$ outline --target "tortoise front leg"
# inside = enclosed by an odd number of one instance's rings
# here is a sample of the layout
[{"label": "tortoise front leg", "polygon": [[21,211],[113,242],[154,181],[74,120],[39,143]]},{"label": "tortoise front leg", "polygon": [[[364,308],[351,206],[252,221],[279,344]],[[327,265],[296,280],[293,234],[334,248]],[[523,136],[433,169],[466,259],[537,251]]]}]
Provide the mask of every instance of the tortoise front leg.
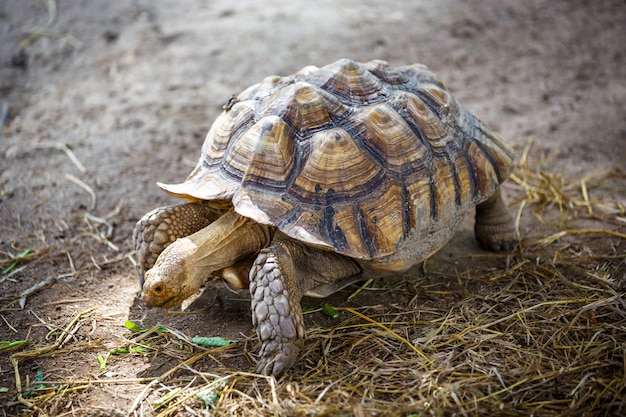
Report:
[{"label": "tortoise front leg", "polygon": [[190,235],[209,225],[220,217],[224,212],[202,203],[187,203],[181,205],[161,207],[153,210],[143,216],[136,224],[133,235],[133,241],[138,261],[140,285],[143,285],[145,272],[151,268],[162,251],[177,239]]},{"label": "tortoise front leg", "polygon": [[361,269],[353,260],[331,252],[314,249],[283,237],[274,240],[270,246],[262,250],[257,257],[250,272],[250,284],[252,321],[261,342],[260,357],[257,368],[257,373],[277,375],[290,368],[296,361],[305,339],[304,321],[300,301],[303,295],[313,288],[336,282],[359,273]]},{"label": "tortoise front leg", "polygon": [[474,229],[476,238],[482,247],[496,252],[501,251],[511,251],[516,246],[517,240],[513,219],[508,209],[501,196],[499,187],[493,196],[476,207],[476,212],[475,225]]}]

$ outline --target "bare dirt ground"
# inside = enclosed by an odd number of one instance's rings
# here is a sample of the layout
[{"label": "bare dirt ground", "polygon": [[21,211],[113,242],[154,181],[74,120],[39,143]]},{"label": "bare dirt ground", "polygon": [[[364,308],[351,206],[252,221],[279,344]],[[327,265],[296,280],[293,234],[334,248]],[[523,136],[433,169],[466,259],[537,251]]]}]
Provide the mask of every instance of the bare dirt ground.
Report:
[{"label": "bare dirt ground", "polygon": [[[342,1],[222,0],[39,1],[0,1],[0,269],[0,416],[9,415],[508,415],[623,415],[626,411],[626,296],[626,3],[621,0]],[[174,182],[184,179],[197,159],[205,133],[229,96],[271,74],[287,75],[306,65],[324,65],[345,56],[362,62],[379,57],[395,65],[422,62],[439,74],[457,98],[516,147],[519,166],[503,190],[519,222],[522,246],[509,257],[482,252],[472,238],[471,220],[444,250],[407,276],[375,282],[352,298],[356,285],[326,300],[341,311],[340,319],[331,319],[319,312],[320,300],[306,300],[309,342],[298,365],[278,381],[251,375],[257,343],[251,326],[246,293],[232,293],[216,280],[187,310],[201,309],[197,314],[167,315],[140,302],[130,239],[135,221],[153,207],[176,203],[155,186],[155,181]],[[240,343],[212,351],[187,343],[194,335],[236,338]],[[127,319],[147,328],[160,324],[171,332],[132,332],[123,326]],[[56,19],[45,28],[51,12],[47,5],[56,5]],[[158,406],[168,392],[173,400]]]}]

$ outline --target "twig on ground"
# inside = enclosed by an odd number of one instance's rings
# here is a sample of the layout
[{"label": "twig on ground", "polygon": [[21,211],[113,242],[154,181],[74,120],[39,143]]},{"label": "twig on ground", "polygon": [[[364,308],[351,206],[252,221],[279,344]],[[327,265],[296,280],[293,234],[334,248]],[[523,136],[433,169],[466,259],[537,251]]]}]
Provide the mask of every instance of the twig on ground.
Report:
[{"label": "twig on ground", "polygon": [[25,290],[20,293],[20,297],[18,301],[21,309],[23,309],[25,306],[27,298],[40,291],[53,285],[56,281],[56,277],[50,276],[44,280]]},{"label": "twig on ground", "polygon": [[95,210],[97,202],[96,195],[94,191],[91,187],[81,180],[74,176],[70,174],[66,174],[65,177],[70,181],[77,185],[84,190],[90,194],[92,201],[90,207],[91,210]]},{"label": "twig on ground", "polygon": [[53,27],[57,20],[58,15],[57,12],[57,6],[55,0],[47,0],[47,6],[49,15],[48,20],[44,25],[40,27],[34,32],[26,39],[19,44],[19,48],[22,50],[26,48],[37,40]]},{"label": "twig on ground", "polygon": [[67,156],[70,160],[77,168],[81,173],[85,173],[86,169],[84,166],[69,147],[69,146],[63,143],[59,142],[42,142],[32,146],[32,149],[55,149],[63,151]]}]

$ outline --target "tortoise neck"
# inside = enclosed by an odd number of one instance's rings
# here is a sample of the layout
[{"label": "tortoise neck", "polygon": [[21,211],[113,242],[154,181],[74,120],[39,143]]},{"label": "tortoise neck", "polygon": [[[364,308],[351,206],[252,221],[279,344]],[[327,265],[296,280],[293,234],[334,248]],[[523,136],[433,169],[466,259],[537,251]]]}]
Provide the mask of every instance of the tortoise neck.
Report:
[{"label": "tortoise neck", "polygon": [[193,234],[186,237],[187,243],[195,249],[190,254],[186,261],[193,270],[202,271],[206,274],[211,273],[232,265],[242,260],[249,258],[270,244],[275,230],[272,226],[261,224],[253,220],[240,215],[233,210],[230,210],[208,226]]}]

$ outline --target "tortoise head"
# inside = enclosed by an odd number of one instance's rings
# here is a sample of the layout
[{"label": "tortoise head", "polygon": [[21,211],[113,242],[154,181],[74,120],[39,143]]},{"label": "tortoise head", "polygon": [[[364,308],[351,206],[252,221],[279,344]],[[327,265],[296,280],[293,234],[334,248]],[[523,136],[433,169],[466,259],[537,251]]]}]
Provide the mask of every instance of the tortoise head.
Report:
[{"label": "tortoise head", "polygon": [[141,297],[148,305],[155,307],[171,308],[179,305],[200,289],[205,280],[205,275],[197,268],[189,267],[188,263],[189,257],[196,249],[195,244],[187,239],[178,239],[164,250],[159,256],[153,268],[146,272]]},{"label": "tortoise head", "polygon": [[242,216],[231,210],[206,227],[186,237],[178,239],[164,249],[158,257],[153,267],[145,273],[145,280],[143,285],[141,298],[150,306],[159,306],[167,309],[178,305],[198,291],[210,276],[221,270],[224,278],[237,288],[247,287],[248,281],[247,276],[252,264],[251,258],[270,242],[273,235],[273,227],[261,224]]}]

